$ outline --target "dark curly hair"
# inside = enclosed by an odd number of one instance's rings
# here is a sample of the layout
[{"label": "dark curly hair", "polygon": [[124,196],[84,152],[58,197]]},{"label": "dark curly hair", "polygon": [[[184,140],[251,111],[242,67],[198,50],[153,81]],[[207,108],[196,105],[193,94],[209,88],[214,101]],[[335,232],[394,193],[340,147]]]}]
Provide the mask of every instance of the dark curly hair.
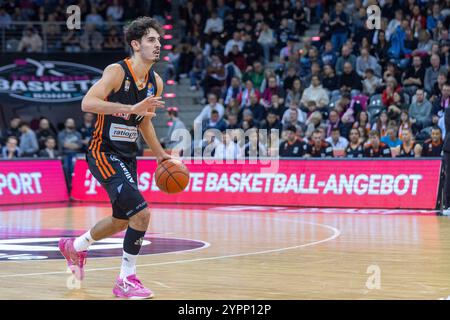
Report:
[{"label": "dark curly hair", "polygon": [[148,33],[150,28],[156,30],[160,36],[164,36],[164,30],[160,24],[154,19],[150,17],[144,16],[145,17],[140,17],[132,21],[129,25],[125,27],[124,32],[126,42],[132,50],[131,41],[136,40],[140,41],[142,37]]}]

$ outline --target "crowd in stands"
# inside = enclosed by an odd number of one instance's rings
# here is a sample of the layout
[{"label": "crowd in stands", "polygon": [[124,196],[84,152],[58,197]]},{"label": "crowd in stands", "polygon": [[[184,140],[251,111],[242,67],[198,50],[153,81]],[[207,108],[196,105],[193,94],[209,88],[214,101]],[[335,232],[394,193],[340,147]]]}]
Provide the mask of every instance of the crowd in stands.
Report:
[{"label": "crowd in stands", "polygon": [[[222,141],[209,134],[196,144],[204,147],[212,143],[230,151],[219,152],[218,157],[239,157],[246,154],[244,145],[235,143],[234,138],[225,133],[225,129],[280,129],[279,155],[293,157],[397,157],[441,156],[442,139],[445,134],[443,119],[444,111],[450,104],[450,84],[449,80],[450,46],[449,30],[450,18],[450,1],[385,0],[323,1],[286,0],[280,1],[224,1],[201,1],[189,0],[178,9],[185,32],[181,44],[173,48],[169,55],[170,63],[163,77],[177,81],[189,77],[191,89],[203,91],[204,107],[195,120],[194,126],[204,131],[211,128],[224,132]],[[367,17],[366,8],[373,4],[381,6],[381,29],[371,29],[366,23]],[[317,29],[317,33],[305,36],[305,32]],[[262,149],[269,150],[272,146],[266,144]]]},{"label": "crowd in stands", "polygon": [[[137,17],[144,15],[152,16],[162,23],[171,10],[171,2],[166,0],[27,0],[9,0],[0,2],[0,29],[4,31],[7,41],[5,45],[7,51],[32,52],[76,52],[125,51],[127,47],[123,41],[122,30],[123,23],[130,21]],[[68,30],[65,24],[68,18],[67,9],[71,5],[76,5],[80,8],[81,20],[84,28]],[[12,22],[21,22],[24,24],[16,24]]]},{"label": "crowd in stands", "polygon": [[[193,91],[202,90],[204,107],[194,121],[193,128],[204,133],[201,140],[194,142],[193,149],[216,145],[215,158],[246,157],[252,151],[261,156],[273,156],[274,146],[281,157],[401,157],[441,156],[443,139],[445,132],[443,115],[450,102],[449,66],[450,62],[450,1],[388,0],[319,1],[299,0],[236,0],[185,0],[178,9],[183,40],[168,53],[169,62],[163,76],[165,80],[187,78]],[[48,23],[44,32],[54,32],[62,42],[58,45],[68,52],[100,50],[107,47],[123,46],[119,30],[111,29],[111,38],[104,41],[98,33],[106,21],[125,21],[146,13],[162,17],[167,14],[169,6],[155,6],[165,1],[78,0],[69,2],[82,7],[82,18],[87,24],[79,38],[75,31],[62,32]],[[67,157],[86,148],[87,136],[76,130],[74,122],[68,119],[64,129],[57,133],[48,122],[35,128],[13,118],[9,128],[3,132],[2,157],[49,155]],[[68,1],[43,0],[25,1],[7,0],[0,7],[0,27],[13,28],[8,21],[63,21]],[[259,130],[279,130],[278,140],[262,138],[260,133],[247,138],[244,143],[238,143],[228,129]],[[168,149],[176,145],[169,137],[174,130],[188,128],[178,117],[178,108],[167,111],[171,123],[168,134],[162,141]],[[19,48],[26,51],[39,50],[38,31],[26,27]],[[367,24],[367,7],[373,4],[381,6],[381,29],[371,29]],[[219,139],[207,129],[216,129],[224,134]]]}]

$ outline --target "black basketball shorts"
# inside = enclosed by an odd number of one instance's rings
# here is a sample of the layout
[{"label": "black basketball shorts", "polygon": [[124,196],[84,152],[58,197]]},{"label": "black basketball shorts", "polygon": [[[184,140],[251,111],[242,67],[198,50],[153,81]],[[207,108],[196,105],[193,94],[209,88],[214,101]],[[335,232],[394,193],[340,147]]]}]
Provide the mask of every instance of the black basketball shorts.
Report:
[{"label": "black basketball shorts", "polygon": [[134,215],[148,206],[147,203],[138,189],[137,170],[136,159],[122,158],[116,155],[98,152],[94,153],[88,152],[86,158],[90,170],[92,174],[106,190],[109,196],[112,206],[113,211],[112,216],[118,219],[123,219],[127,220]]}]

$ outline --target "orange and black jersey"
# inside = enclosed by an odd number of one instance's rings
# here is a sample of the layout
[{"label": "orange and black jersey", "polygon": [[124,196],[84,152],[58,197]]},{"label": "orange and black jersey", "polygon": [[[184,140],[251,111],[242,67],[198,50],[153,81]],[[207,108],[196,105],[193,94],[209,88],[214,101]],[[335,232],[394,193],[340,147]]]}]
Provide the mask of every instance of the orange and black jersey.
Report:
[{"label": "orange and black jersey", "polygon": [[287,141],[283,141],[280,145],[279,152],[279,156],[282,157],[301,157],[305,154],[306,150],[306,146],[305,142],[297,138],[294,142],[291,143]]},{"label": "orange and black jersey", "polygon": [[400,150],[398,155],[396,156],[399,157],[415,157],[415,154],[414,149],[416,145],[416,144],[414,141],[411,147],[408,151],[405,148],[405,147],[403,142],[400,146]]},{"label": "orange and black jersey", "polygon": [[442,157],[443,155],[443,143],[442,139],[438,144],[433,143],[431,139],[427,139],[423,144],[422,153],[421,155],[424,157]]},{"label": "orange and black jersey", "polygon": [[306,153],[310,155],[311,157],[316,158],[333,157],[333,149],[330,143],[323,141],[321,143],[320,148],[317,148],[314,143],[311,140],[307,145],[307,149]]},{"label": "orange and black jersey", "polygon": [[356,148],[352,148],[350,142],[345,150],[346,154],[346,157],[351,158],[362,158],[364,155],[364,148],[362,144],[359,144]]},{"label": "orange and black jersey", "polygon": [[378,149],[374,149],[372,145],[370,144],[364,148],[364,157],[376,158],[381,157],[392,157],[390,147],[383,143],[380,143]]},{"label": "orange and black jersey", "polygon": [[[93,136],[89,145],[89,152],[96,161],[99,168],[106,177],[112,175],[114,170],[108,163],[104,154],[112,154],[126,159],[135,158],[138,150],[136,141],[139,136],[139,126],[144,117],[131,114],[114,114],[108,115],[102,114],[98,114]],[[152,95],[156,95],[157,91],[157,85],[154,71],[152,67],[146,77],[145,85],[140,91],[136,84],[136,77],[131,65],[129,58],[117,63],[122,66],[125,73],[120,89],[116,92],[112,92],[105,100],[112,102],[117,102],[123,104],[133,105]]]}]

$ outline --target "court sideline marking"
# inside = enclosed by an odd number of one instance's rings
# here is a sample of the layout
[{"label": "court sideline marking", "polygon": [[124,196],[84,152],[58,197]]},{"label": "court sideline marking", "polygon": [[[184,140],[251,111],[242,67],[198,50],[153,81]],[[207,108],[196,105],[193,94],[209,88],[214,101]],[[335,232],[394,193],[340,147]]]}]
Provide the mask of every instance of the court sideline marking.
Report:
[{"label": "court sideline marking", "polygon": [[[274,218],[271,220],[293,222],[298,223],[302,223],[324,227],[328,229],[333,231],[333,235],[329,237],[324,239],[303,244],[299,245],[282,248],[265,250],[261,251],[235,254],[211,257],[191,259],[179,260],[155,263],[148,264],[144,264],[136,265],[136,267],[145,267],[166,265],[188,263],[203,261],[217,260],[231,258],[249,256],[272,253],[286,251],[290,250],[303,248],[316,245],[333,240],[340,236],[341,233],[339,229],[328,225],[317,223],[305,221],[300,221],[289,219],[284,219]],[[68,271],[59,271],[55,272],[30,273],[26,274],[14,274],[0,275],[0,278],[22,277],[29,276],[54,275],[59,274],[68,274]],[[99,271],[116,270],[120,269],[120,266],[118,267],[97,268],[91,269],[86,269],[85,272]]]}]

